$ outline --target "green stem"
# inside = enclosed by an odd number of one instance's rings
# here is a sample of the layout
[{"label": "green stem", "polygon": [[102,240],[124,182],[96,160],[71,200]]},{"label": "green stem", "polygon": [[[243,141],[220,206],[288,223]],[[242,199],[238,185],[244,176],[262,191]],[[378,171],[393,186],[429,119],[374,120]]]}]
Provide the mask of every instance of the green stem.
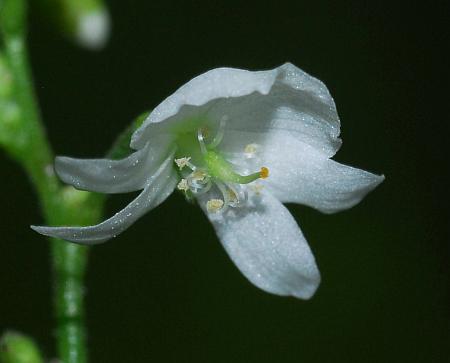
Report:
[{"label": "green stem", "polygon": [[[77,191],[70,187],[62,187],[53,172],[52,166],[53,160],[53,154],[46,137],[37,104],[29,68],[27,52],[23,35],[19,33],[10,35],[4,34],[3,43],[6,57],[13,80],[13,98],[20,108],[21,116],[20,121],[21,127],[13,141],[14,145],[9,151],[23,166],[36,190],[46,222],[50,225],[78,225],[95,224],[100,220],[103,199],[95,194]],[[54,308],[55,312],[58,355],[61,362],[68,363],[83,363],[87,362],[85,324],[84,319],[84,281],[88,252],[86,247],[68,243],[58,240],[52,240],[51,245],[52,262],[54,283]]]}]

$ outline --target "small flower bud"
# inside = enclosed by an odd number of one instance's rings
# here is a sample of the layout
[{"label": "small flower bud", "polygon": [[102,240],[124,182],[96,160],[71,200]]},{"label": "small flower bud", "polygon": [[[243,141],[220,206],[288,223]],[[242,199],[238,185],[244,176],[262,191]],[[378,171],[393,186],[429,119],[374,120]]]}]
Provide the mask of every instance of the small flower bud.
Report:
[{"label": "small flower bud", "polygon": [[19,333],[13,332],[7,332],[0,338],[0,362],[5,363],[43,363],[43,360],[37,346],[34,341],[30,338],[26,336]]},{"label": "small flower bud", "polygon": [[104,47],[108,40],[110,33],[110,16],[107,8],[103,0],[46,0],[39,3],[42,8],[44,16],[50,16],[54,22],[68,37],[76,42],[83,47],[94,50],[98,50]]}]

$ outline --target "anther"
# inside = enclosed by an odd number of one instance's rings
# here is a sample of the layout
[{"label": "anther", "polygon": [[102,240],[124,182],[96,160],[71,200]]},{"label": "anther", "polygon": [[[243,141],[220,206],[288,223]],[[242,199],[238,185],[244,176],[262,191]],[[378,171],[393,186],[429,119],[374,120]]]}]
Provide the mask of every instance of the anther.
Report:
[{"label": "anther", "polygon": [[239,185],[234,185],[226,183],[225,185],[227,189],[228,205],[228,206],[233,207],[239,207],[244,206],[247,200],[247,194],[246,190]]},{"label": "anther", "polygon": [[250,188],[255,194],[259,196],[264,188],[264,185],[257,183],[255,183],[249,186]]},{"label": "anther", "polygon": [[195,170],[191,175],[191,176],[193,180],[201,182],[202,181],[206,178],[207,174],[204,170]]},{"label": "anther", "polygon": [[255,155],[259,147],[259,145],[254,143],[250,144],[247,144],[244,149],[244,153],[247,159],[248,158],[253,158]]},{"label": "anther", "polygon": [[177,185],[177,188],[182,191],[187,192],[189,189],[189,187],[186,179],[183,178]]},{"label": "anther", "polygon": [[175,159],[174,160],[174,161],[181,171],[184,167],[189,166],[192,170],[193,165],[190,163],[191,157],[181,157],[183,158]]},{"label": "anther", "polygon": [[230,199],[230,204],[235,204],[239,203],[239,200],[237,195],[235,191],[230,188],[227,190],[229,201]]},{"label": "anther", "polygon": [[208,212],[212,213],[216,213],[220,211],[223,207],[224,205],[224,201],[220,199],[211,199],[207,201],[206,206]]},{"label": "anther", "polygon": [[211,186],[212,185],[210,176],[209,176],[205,170],[201,169],[197,169],[194,171],[186,178],[187,184],[190,190],[195,194],[203,194],[209,191],[209,190]]}]

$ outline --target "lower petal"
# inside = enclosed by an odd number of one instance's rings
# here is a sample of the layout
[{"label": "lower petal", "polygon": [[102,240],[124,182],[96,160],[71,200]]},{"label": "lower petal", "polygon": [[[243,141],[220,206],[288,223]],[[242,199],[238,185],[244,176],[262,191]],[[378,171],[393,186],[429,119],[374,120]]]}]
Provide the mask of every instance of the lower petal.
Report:
[{"label": "lower petal", "polygon": [[279,295],[289,295],[308,300],[315,292],[320,282],[320,275],[313,255],[302,233],[293,217],[285,207],[274,197],[268,194],[258,196],[242,208],[231,208],[226,212],[219,216],[206,212],[212,223],[223,245],[233,261],[245,276],[258,287],[268,292]]}]

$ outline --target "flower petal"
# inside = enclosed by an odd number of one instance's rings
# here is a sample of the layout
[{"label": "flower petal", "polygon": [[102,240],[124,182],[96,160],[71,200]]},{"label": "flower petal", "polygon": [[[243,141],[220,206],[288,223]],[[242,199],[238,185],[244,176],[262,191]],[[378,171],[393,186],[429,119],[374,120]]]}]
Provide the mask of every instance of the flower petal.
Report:
[{"label": "flower petal", "polygon": [[363,170],[344,165],[327,158],[314,148],[305,144],[292,135],[286,133],[274,132],[265,141],[261,148],[260,159],[270,171],[270,175],[266,182],[269,190],[282,202],[289,202],[307,205],[326,213],[332,213],[352,207],[384,180],[384,176],[376,175]]},{"label": "flower petal", "polygon": [[288,63],[273,70],[253,72],[229,68],[218,68],[205,73],[191,80],[164,101],[151,113],[143,124],[132,136],[131,147],[140,150],[151,135],[184,122],[188,119],[197,116],[203,117],[207,120],[218,123],[225,115],[228,119],[227,128],[242,131],[267,131],[273,129],[281,129],[296,133],[297,137],[329,156],[333,156],[342,143],[338,137],[340,132],[340,123],[334,102],[325,85],[320,81]]},{"label": "flower petal", "polygon": [[167,155],[169,142],[167,138],[163,138],[158,141],[147,145],[142,149],[121,160],[97,159],[80,159],[65,157],[57,157],[55,161],[55,170],[58,175],[64,182],[72,185],[78,189],[106,193],[120,193],[133,191],[143,189],[146,184],[147,180],[157,169],[160,165],[162,161]]},{"label": "flower petal", "polygon": [[277,295],[289,295],[308,300],[315,292],[320,282],[320,275],[313,255],[302,233],[293,217],[285,207],[274,197],[268,194],[258,196],[254,204],[250,203],[246,207],[230,209],[219,217],[206,212],[212,223],[223,245],[233,261],[246,277],[259,288]]},{"label": "flower petal", "polygon": [[95,226],[78,227],[56,227],[30,226],[37,232],[50,237],[58,238],[77,243],[91,245],[102,243],[122,232],[134,223],[139,218],[147,212],[161,203],[171,194],[175,187],[178,178],[176,173],[173,168],[173,152],[159,168],[156,173],[149,178],[143,191],[129,205],[112,217],[105,221]]}]

